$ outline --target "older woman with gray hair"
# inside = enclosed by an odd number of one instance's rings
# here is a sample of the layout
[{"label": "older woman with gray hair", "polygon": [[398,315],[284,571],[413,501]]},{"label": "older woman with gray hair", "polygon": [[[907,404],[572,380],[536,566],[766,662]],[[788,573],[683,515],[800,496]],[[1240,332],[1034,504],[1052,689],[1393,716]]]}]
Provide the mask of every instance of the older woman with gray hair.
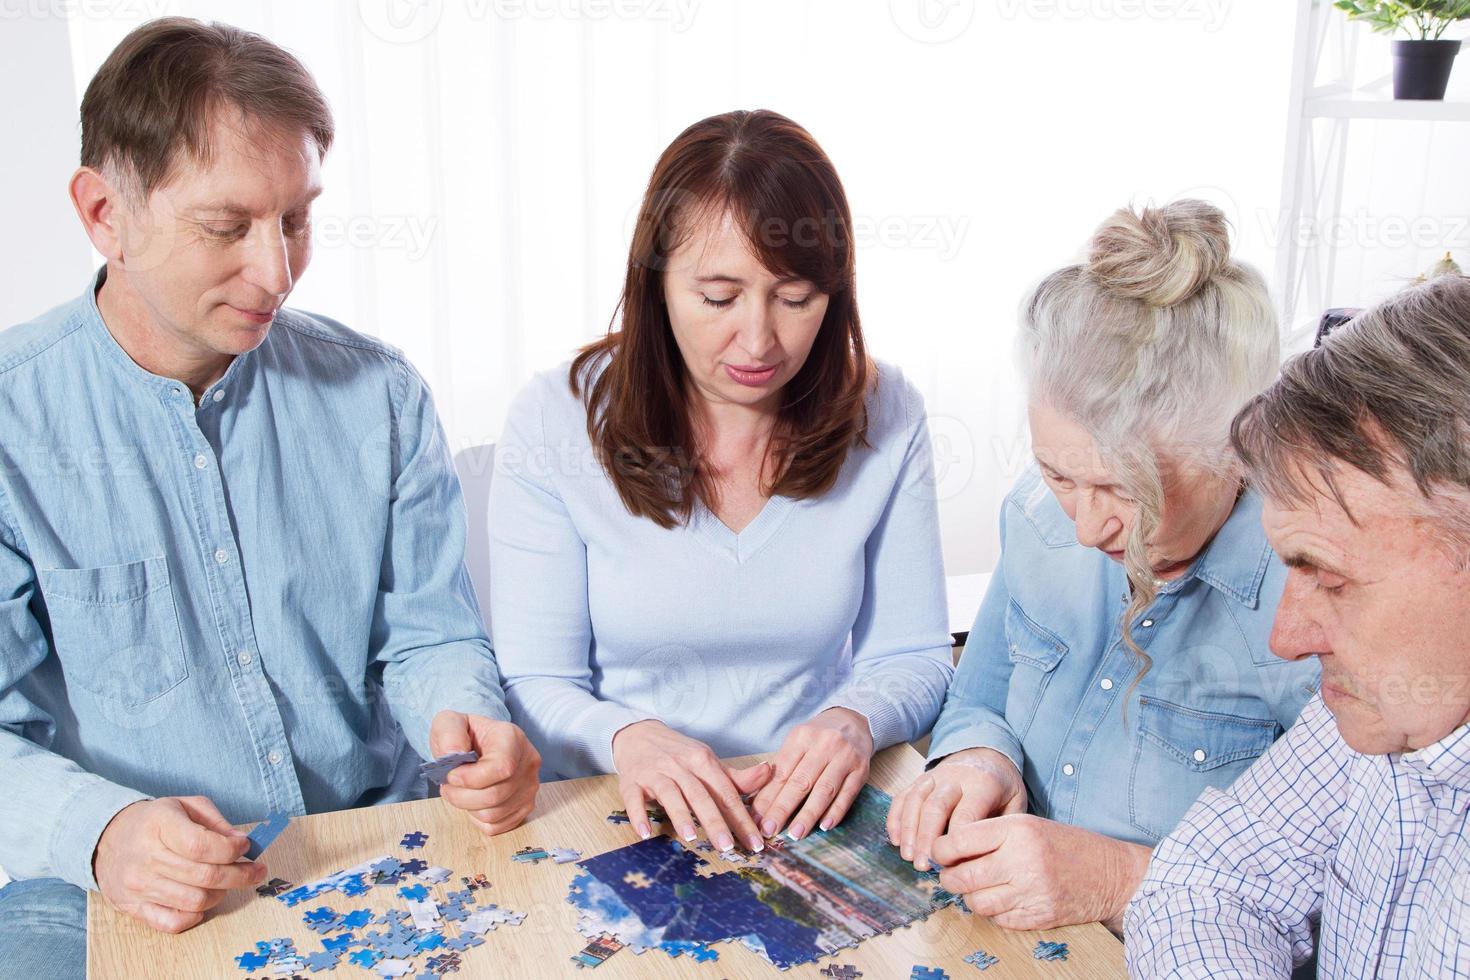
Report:
[{"label": "older woman with gray hair", "polygon": [[1026,302],[1020,342],[1034,463],[1002,504],[1002,555],[934,730],[927,772],[898,796],[889,812],[888,835],[918,867],[941,866],[941,883],[1002,926],[1028,930],[1096,920],[1116,928],[1157,844],[1205,787],[1225,787],[1288,728],[1317,686],[1313,665],[1286,663],[1273,656],[1267,640],[1286,574],[1261,531],[1261,499],[1245,487],[1228,439],[1232,416],[1273,379],[1279,366],[1279,334],[1265,284],[1252,268],[1232,259],[1226,217],[1206,202],[1185,199],[1162,208],[1120,209],[1097,228],[1086,261],[1050,274]]}]

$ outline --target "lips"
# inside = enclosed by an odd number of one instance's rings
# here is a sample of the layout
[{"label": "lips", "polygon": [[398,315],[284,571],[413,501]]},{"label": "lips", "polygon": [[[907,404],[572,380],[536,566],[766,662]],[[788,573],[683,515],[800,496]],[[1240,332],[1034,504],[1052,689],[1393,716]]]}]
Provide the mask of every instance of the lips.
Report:
[{"label": "lips", "polygon": [[736,382],[746,386],[757,387],[769,383],[774,377],[780,365],[763,366],[738,366],[726,364],[725,368],[728,375]]},{"label": "lips", "polygon": [[263,325],[272,321],[276,314],[276,308],[273,307],[265,310],[255,310],[237,307],[231,304],[230,308],[246,319],[254,323]]}]

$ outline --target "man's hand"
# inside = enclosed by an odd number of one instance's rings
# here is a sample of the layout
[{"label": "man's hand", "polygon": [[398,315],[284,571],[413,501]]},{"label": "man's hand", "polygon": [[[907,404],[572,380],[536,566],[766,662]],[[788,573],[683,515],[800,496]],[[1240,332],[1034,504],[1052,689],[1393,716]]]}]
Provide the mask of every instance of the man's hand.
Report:
[{"label": "man's hand", "polygon": [[264,863],[240,861],[249,846],[248,835],[232,827],[209,799],[202,797],[167,798],[133,803],[116,814],[104,830],[94,853],[94,872],[100,891],[114,907],[160,931],[179,934],[202,922],[205,912],[219,903],[230,890],[258,885],[267,877]]},{"label": "man's hand", "polygon": [[442,798],[452,806],[466,811],[479,829],[488,835],[497,835],[518,827],[533,810],[539,785],[540,756],[520,728],[512,723],[447,710],[437,713],[431,725],[430,748],[434,757],[473,750],[480,756],[476,763],[460,766],[451,771],[441,791]]},{"label": "man's hand", "polygon": [[1009,929],[1034,930],[1098,921],[1119,932],[1124,909],[1144,878],[1151,849],[1022,812],[969,823],[935,840],[931,857],[944,868],[939,878],[943,888],[963,896],[971,911]]}]

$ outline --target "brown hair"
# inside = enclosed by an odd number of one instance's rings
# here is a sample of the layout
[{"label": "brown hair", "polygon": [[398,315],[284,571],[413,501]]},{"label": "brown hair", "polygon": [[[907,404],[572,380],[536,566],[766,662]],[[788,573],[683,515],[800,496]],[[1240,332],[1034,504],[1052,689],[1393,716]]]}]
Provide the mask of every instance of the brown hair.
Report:
[{"label": "brown hair", "polygon": [[1465,506],[1470,484],[1470,278],[1448,273],[1405,290],[1356,317],[1326,338],[1320,347],[1288,360],[1278,381],[1246,405],[1233,422],[1232,441],[1251,478],[1269,498],[1295,505],[1311,499],[1314,477],[1352,519],[1333,471],[1344,463],[1391,487],[1401,466],[1427,503],[1435,504],[1445,536],[1470,547],[1470,514]]},{"label": "brown hair", "polygon": [[696,499],[713,506],[716,491],[701,457],[692,421],[683,360],[674,340],[662,289],[667,262],[702,218],[727,214],[739,224],[752,251],[770,271],[805,278],[830,299],[812,349],[798,373],[784,387],[769,451],[773,464],[769,494],[800,498],[819,497],[833,486],[850,447],[866,442],[866,396],[876,373],[865,350],[854,291],[855,263],[850,209],[833,164],[807,131],[781,114],[762,110],[731,112],[707,118],[687,128],[662,154],[651,176],[633,236],[619,312],[622,324],[577,354],[569,373],[570,388],[586,402],[591,442],[629,512],[668,528],[688,521]]},{"label": "brown hair", "polygon": [[310,134],[323,157],[333,142],[334,126],[329,106],[309,72],[293,55],[261,36],[231,26],[179,17],[155,19],[130,32],[109,55],[87,87],[81,105],[82,165],[100,170],[114,166],[128,191],[142,200],[171,177],[181,147],[201,164],[210,161],[209,127],[217,112],[232,106],[248,119],[273,131]]}]

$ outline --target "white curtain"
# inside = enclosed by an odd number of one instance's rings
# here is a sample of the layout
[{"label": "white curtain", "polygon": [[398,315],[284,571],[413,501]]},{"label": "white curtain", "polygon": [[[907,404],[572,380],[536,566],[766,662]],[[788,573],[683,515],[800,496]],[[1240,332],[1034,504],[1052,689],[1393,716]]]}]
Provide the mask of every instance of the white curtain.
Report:
[{"label": "white curtain", "polygon": [[1010,355],[1016,307],[1030,284],[1074,255],[1101,217],[1127,202],[1203,194],[1226,208],[1238,225],[1240,253],[1269,273],[1281,169],[1293,22],[1281,0],[677,0],[368,0],[334,3],[133,0],[108,6],[119,16],[96,20],[81,3],[71,23],[78,92],[121,35],[151,14],[172,13],[225,20],[266,34],[301,55],[335,106],[339,133],[318,210],[316,258],[292,301],[403,347],[429,380],[456,450],[495,439],[515,390],[535,371],[558,364],[609,325],[622,275],[631,216],[660,149],[691,121],[739,106],[776,108],[812,130],[842,174],[860,227],[859,299],[872,350],[902,367],[926,395],[936,436],[945,552],[951,574],[988,570],[995,559],[997,503],[1026,458],[1022,407]]}]

